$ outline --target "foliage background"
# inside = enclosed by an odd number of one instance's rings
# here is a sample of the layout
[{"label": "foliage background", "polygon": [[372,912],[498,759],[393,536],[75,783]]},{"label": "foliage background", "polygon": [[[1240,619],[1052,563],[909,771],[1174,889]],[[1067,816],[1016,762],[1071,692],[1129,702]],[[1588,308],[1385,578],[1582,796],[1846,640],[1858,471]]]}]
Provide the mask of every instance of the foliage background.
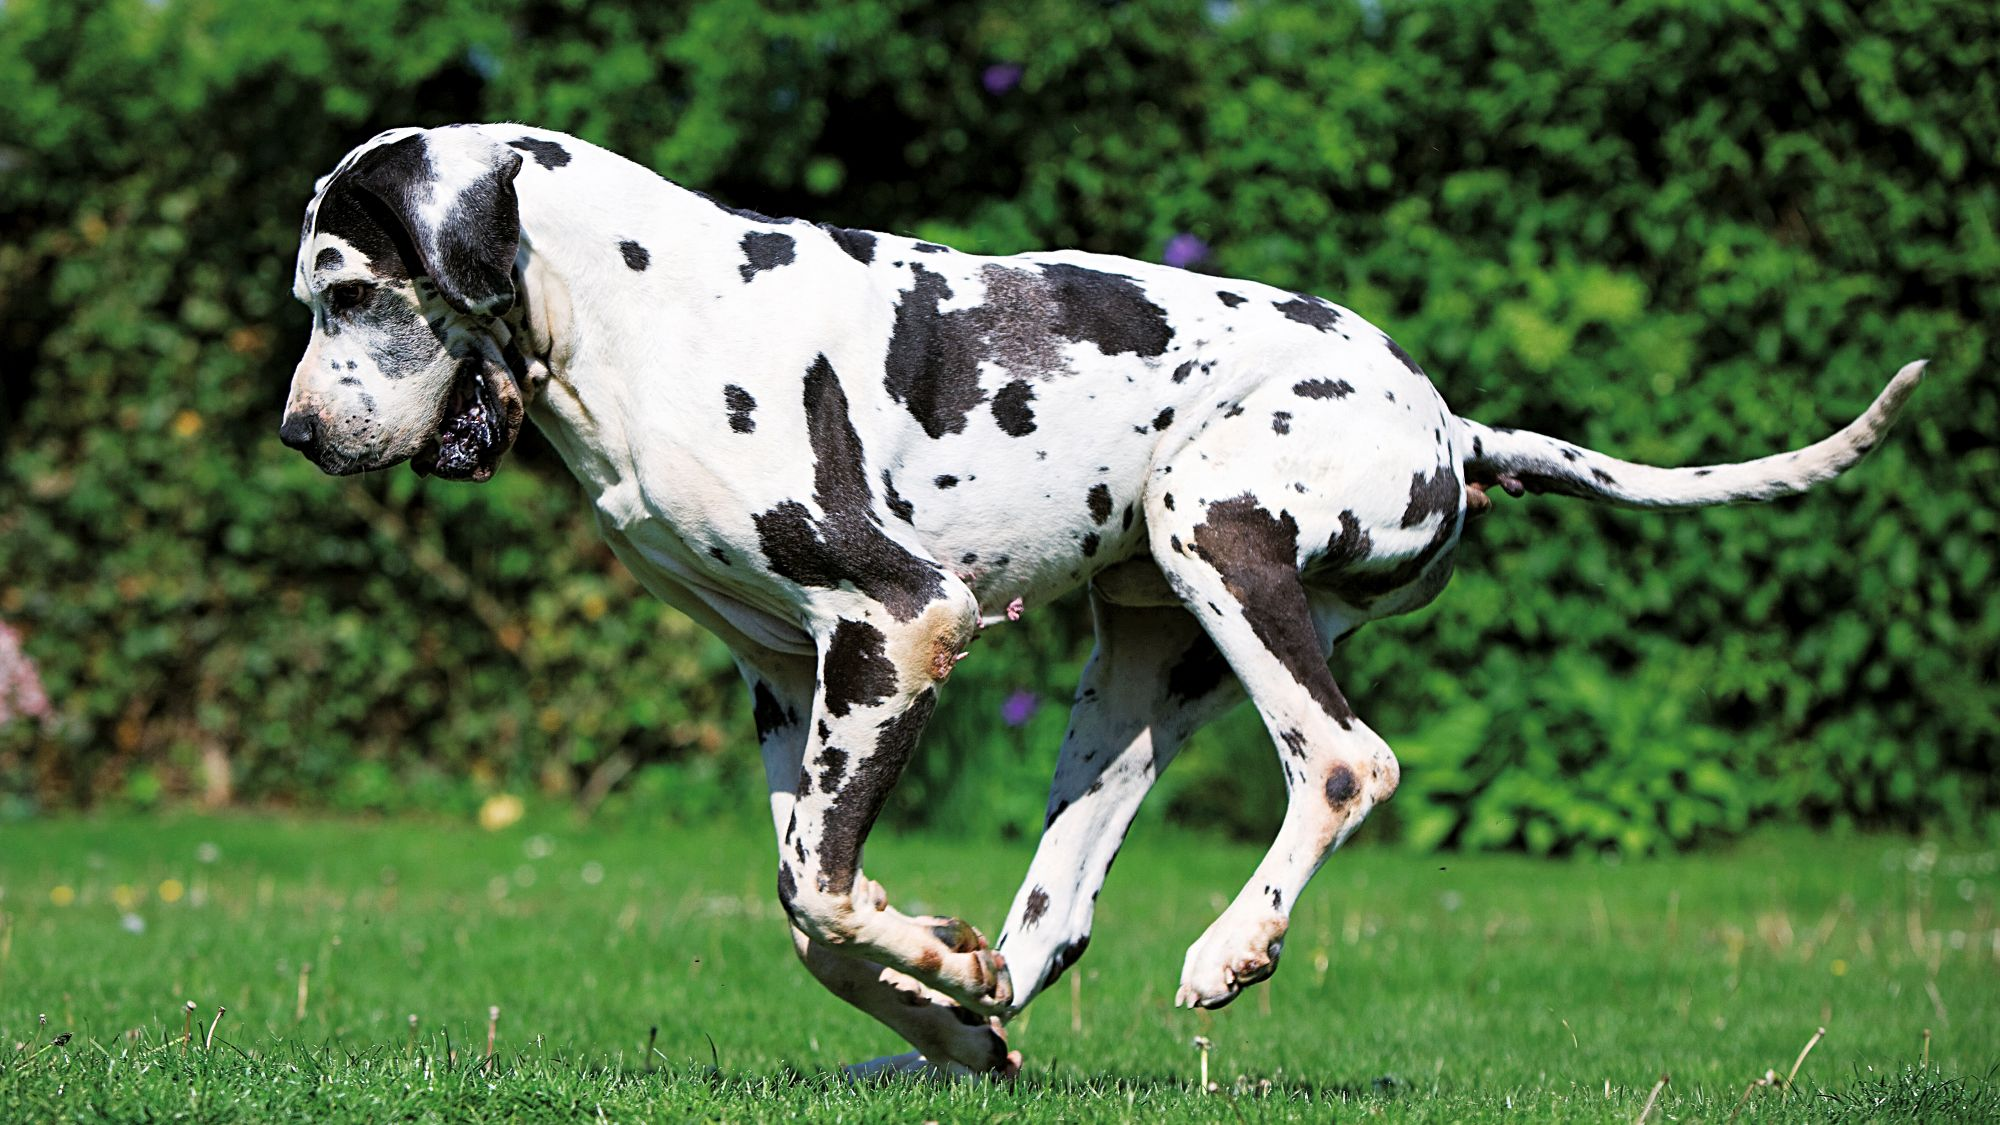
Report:
[{"label": "foliage background", "polygon": [[[1507,503],[1470,533],[1450,594],[1416,618],[1374,627],[1336,656],[1336,674],[1405,759],[1404,787],[1373,828],[1421,846],[1648,849],[1694,842],[1762,818],[1994,830],[2000,602],[1991,596],[2000,483],[1994,326],[2000,323],[2000,7],[1960,3],[1396,2],[831,3],[770,8],[745,0],[662,5],[576,0],[3,0],[0,35],[0,609],[42,671],[53,715],[0,728],[0,815],[88,803],[239,802],[462,812],[487,792],[537,790],[607,814],[703,818],[759,808],[746,711],[725,653],[682,618],[646,600],[596,539],[574,484],[533,434],[487,487],[422,482],[401,471],[333,482],[275,442],[278,407],[308,318],[287,296],[297,219],[313,180],[357,141],[389,125],[517,118],[575,132],[737,204],[1000,252],[1063,245],[1157,259],[1180,233],[1210,248],[1199,268],[1323,293],[1374,320],[1416,352],[1458,411],[1663,464],[1739,458],[1815,439],[1859,411],[1898,364],[1931,354],[1933,376],[1897,435],[1859,471],[1809,500],[1688,515],[1622,514],[1555,499]],[[987,638],[958,674],[891,815],[993,832],[1032,832],[1089,626],[1076,601]],[[1148,812],[1256,836],[1276,824],[1280,784],[1255,718],[1239,712],[1199,738]]]}]

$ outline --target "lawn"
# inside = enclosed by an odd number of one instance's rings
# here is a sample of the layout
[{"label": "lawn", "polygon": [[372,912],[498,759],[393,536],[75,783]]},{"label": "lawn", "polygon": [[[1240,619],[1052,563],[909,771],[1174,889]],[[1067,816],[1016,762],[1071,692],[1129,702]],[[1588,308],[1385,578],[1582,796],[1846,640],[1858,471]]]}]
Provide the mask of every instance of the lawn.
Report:
[{"label": "lawn", "polygon": [[[1640,861],[1417,856],[1361,843],[1331,861],[1300,908],[1279,974],[1224,1012],[1193,1014],[1171,1008],[1182,954],[1254,864],[1254,851],[1149,826],[1136,835],[1104,895],[1090,955],[1013,1027],[1028,1064],[1014,1085],[849,1085],[837,1065],[901,1049],[883,1029],[824,994],[794,961],[774,895],[770,844],[751,830],[609,830],[554,823],[489,832],[462,825],[233,818],[42,820],[0,827],[0,1120],[775,1119],[1339,1120],[1634,1120],[1665,1073],[1650,1120],[1727,1120],[1752,1079],[1788,1070],[1817,1027],[1826,1029],[1790,1093],[1756,1088],[1739,1120],[1971,1119],[2000,1113],[2000,851],[1895,838],[1771,834],[1707,855]],[[868,864],[903,907],[949,909],[997,926],[1028,848],[885,833]],[[1199,1089],[1194,1036],[1211,1039],[1211,1093]],[[485,1063],[490,1006],[499,1007],[495,1059]]]}]

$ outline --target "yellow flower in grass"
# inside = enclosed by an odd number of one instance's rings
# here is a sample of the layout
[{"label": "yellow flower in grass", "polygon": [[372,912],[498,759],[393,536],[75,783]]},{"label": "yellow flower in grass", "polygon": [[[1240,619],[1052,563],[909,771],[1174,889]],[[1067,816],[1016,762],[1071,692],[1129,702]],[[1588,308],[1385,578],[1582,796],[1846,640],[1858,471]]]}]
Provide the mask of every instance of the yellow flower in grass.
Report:
[{"label": "yellow flower in grass", "polygon": [[57,885],[51,889],[49,896],[51,903],[58,907],[66,907],[72,905],[75,901],[77,896],[74,889],[66,885]]},{"label": "yellow flower in grass", "polygon": [[171,904],[177,902],[184,896],[185,888],[181,881],[170,878],[161,882],[157,889],[157,894],[162,902]]},{"label": "yellow flower in grass", "polygon": [[489,831],[498,831],[511,826],[521,820],[525,810],[524,802],[518,796],[502,793],[487,798],[480,808],[478,815],[479,825]]}]

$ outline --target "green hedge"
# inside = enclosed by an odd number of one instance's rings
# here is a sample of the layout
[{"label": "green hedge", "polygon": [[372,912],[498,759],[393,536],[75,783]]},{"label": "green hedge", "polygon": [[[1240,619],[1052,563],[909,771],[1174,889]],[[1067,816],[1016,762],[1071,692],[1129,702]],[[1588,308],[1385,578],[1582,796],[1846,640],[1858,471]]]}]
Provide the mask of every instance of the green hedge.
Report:
[{"label": "green hedge", "polygon": [[[308,321],[286,292],[298,215],[314,178],[355,142],[388,125],[512,117],[581,133],[735,203],[1000,252],[1063,244],[1157,259],[1177,233],[1204,240],[1206,269],[1324,293],[1375,320],[1411,348],[1461,412],[1661,463],[1738,458],[1813,439],[1848,419],[1906,359],[1937,357],[1904,428],[1855,475],[1806,500],[1689,515],[1633,515],[1557,499],[1508,502],[1470,533],[1452,590],[1416,618],[1367,630],[1337,656],[1335,673],[1405,759],[1404,787],[1381,817],[1417,846],[1668,847],[1773,817],[1991,829],[1999,729],[2000,600],[1991,597],[2000,491],[1994,325],[2000,322],[2000,9],[1967,3],[1687,5],[1662,0],[1443,4],[1110,3],[1093,7],[849,2],[776,12],[739,0],[665,6],[577,0],[455,0],[418,15],[394,0],[5,0],[0,33],[0,617],[23,631],[57,714],[0,730],[0,791],[14,811],[74,803],[234,799],[370,809],[459,808],[494,788],[540,789],[585,803],[694,817],[748,805],[757,770],[727,654],[639,592],[596,539],[576,488],[533,435],[490,486],[321,477],[273,439],[278,407]],[[903,818],[1031,832],[1088,628],[1075,605],[987,638],[957,676],[899,800]],[[1257,835],[1274,825],[1282,798],[1261,730],[1240,712],[1202,736],[1153,810]]]}]

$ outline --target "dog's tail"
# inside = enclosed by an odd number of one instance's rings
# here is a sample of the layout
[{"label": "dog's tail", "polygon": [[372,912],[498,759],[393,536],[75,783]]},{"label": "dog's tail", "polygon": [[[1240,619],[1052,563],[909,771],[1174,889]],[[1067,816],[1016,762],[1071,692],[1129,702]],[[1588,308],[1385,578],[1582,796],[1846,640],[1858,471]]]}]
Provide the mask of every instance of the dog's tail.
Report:
[{"label": "dog's tail", "polygon": [[1458,419],[1467,483],[1482,486],[1499,486],[1515,497],[1525,492],[1543,492],[1580,497],[1632,508],[1681,509],[1773,499],[1799,494],[1838,475],[1857,463],[1880,441],[1920,382],[1927,361],[1920,360],[1904,366],[1860,417],[1828,438],[1799,449],[1744,462],[1701,467],[1665,468],[1628,462],[1532,432],[1489,427],[1467,419]]}]

